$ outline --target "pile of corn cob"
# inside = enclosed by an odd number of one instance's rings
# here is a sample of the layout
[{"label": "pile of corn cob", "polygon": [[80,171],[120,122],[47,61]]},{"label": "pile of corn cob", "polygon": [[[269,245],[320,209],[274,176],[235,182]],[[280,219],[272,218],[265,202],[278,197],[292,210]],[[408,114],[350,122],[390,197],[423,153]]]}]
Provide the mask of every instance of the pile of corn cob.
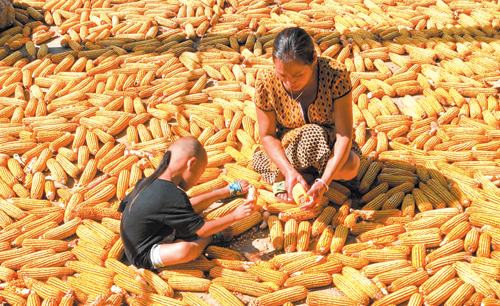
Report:
[{"label": "pile of corn cob", "polygon": [[[500,218],[495,214],[500,204],[498,153],[500,148],[499,104],[496,97],[499,69],[500,5],[492,1],[406,0],[297,0],[276,2],[264,0],[138,0],[53,0],[17,2],[15,26],[0,33],[0,261],[1,300],[13,305],[42,305],[84,303],[95,305],[119,305],[123,301],[132,305],[208,305],[192,292],[207,292],[223,305],[243,305],[236,292],[256,297],[253,305],[286,305],[306,299],[309,305],[437,305],[500,305]],[[276,33],[288,26],[302,26],[315,38],[317,53],[344,63],[351,70],[355,140],[360,144],[364,157],[358,174],[361,208],[349,189],[334,182],[317,208],[304,213],[296,205],[277,203],[271,192],[272,187],[251,169],[252,155],[259,141],[253,97],[257,71],[272,67],[271,50]],[[141,177],[151,175],[171,141],[189,134],[199,139],[208,151],[209,165],[199,184],[188,192],[191,197],[215,190],[244,177],[257,189],[257,212],[232,226],[236,236],[266,221],[271,243],[280,254],[269,261],[249,260],[237,251],[212,246],[196,261],[175,266],[158,274],[129,267],[118,261],[124,255],[119,233],[118,201],[131,191]],[[204,215],[207,221],[221,217],[243,202],[240,198]],[[45,42],[61,33],[61,46],[72,50],[54,55]],[[314,292],[316,287],[336,287],[338,295]],[[348,234],[356,236],[357,243],[345,244]],[[67,241],[78,236],[77,246]],[[116,141],[126,134],[126,142]]]}]

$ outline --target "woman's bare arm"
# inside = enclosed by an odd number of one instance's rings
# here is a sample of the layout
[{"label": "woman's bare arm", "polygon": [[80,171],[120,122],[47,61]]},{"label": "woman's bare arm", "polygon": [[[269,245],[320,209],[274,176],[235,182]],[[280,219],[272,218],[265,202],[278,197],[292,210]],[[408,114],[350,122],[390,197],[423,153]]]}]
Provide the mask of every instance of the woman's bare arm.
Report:
[{"label": "woman's bare arm", "polygon": [[276,131],[276,116],[274,111],[266,112],[256,107],[259,129],[260,139],[265,151],[270,159],[275,163],[282,173],[287,173],[293,168],[287,159],[280,140],[277,138]]},{"label": "woman's bare arm", "polygon": [[[352,141],[352,108],[351,104],[352,98],[352,94],[350,93],[336,100],[334,104],[335,128],[337,133],[333,151],[327,163],[323,174],[321,178],[327,185],[329,185],[338,172],[344,165],[349,157]],[[315,206],[320,200],[326,190],[326,186],[321,181],[316,181],[308,192],[308,195],[312,196],[312,200],[300,208],[310,208]]]},{"label": "woman's bare arm", "polygon": [[352,92],[336,100],[334,104],[335,128],[337,133],[333,153],[327,163],[322,179],[328,184],[332,181],[337,172],[343,167],[349,156],[352,144],[353,129],[352,108]]},{"label": "woman's bare arm", "polygon": [[265,151],[269,158],[273,161],[284,176],[286,180],[286,188],[288,195],[288,200],[293,201],[292,190],[294,185],[299,182],[303,184],[307,189],[307,184],[301,175],[293,167],[288,160],[286,156],[280,140],[277,138],[276,131],[276,114],[272,111],[266,112],[256,107],[259,129],[260,139]]}]

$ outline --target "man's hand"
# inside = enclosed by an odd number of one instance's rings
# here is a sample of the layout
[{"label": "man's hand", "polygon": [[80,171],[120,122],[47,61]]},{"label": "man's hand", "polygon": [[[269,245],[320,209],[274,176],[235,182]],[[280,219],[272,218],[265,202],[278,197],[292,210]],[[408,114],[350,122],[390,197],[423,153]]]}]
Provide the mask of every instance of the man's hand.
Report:
[{"label": "man's hand", "polygon": [[247,200],[235,209],[232,214],[233,214],[235,221],[238,221],[248,217],[253,213],[254,209],[254,202],[251,200]]},{"label": "man's hand", "polygon": [[[246,194],[249,190],[250,186],[251,186],[247,180],[241,179],[237,181],[241,187],[242,192],[239,194]],[[224,198],[227,198],[231,196],[229,186],[226,186],[224,189]]]}]

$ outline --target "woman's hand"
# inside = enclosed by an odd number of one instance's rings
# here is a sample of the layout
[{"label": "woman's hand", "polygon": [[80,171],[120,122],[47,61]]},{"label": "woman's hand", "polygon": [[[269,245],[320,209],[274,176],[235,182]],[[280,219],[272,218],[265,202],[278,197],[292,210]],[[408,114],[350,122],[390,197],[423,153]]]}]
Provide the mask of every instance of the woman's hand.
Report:
[{"label": "woman's hand", "polygon": [[307,203],[301,206],[300,207],[300,208],[305,210],[314,208],[320,201],[327,189],[325,185],[320,181],[315,181],[315,182],[308,191],[307,195],[309,196],[311,200]]},{"label": "woman's hand", "polygon": [[235,220],[233,221],[238,221],[248,217],[253,213],[254,209],[254,204],[253,200],[246,200],[246,201],[237,207],[232,213]]},{"label": "woman's hand", "polygon": [[287,198],[287,202],[291,203],[295,203],[292,192],[293,188],[297,183],[301,183],[307,191],[308,189],[308,185],[300,173],[293,169],[285,175],[285,187],[287,191],[287,195],[286,193]]}]

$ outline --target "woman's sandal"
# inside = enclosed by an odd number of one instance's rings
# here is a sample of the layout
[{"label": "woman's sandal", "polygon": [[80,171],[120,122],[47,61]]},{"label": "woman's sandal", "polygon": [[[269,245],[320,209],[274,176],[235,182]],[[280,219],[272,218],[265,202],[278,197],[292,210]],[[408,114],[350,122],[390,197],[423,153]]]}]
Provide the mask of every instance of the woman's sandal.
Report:
[{"label": "woman's sandal", "polygon": [[287,193],[286,187],[285,185],[285,181],[281,181],[273,184],[273,192],[275,196],[275,198],[278,194],[283,193]]},{"label": "woman's sandal", "polygon": [[[285,194],[286,196],[288,192],[287,192],[286,188],[285,181],[281,181],[283,182],[274,183],[273,186],[273,191],[274,195],[278,202],[287,203],[288,205],[288,203],[292,204],[296,202],[293,201],[290,201],[283,199],[278,198],[279,193],[280,194]],[[287,198],[287,197],[288,196],[284,197]]]}]

